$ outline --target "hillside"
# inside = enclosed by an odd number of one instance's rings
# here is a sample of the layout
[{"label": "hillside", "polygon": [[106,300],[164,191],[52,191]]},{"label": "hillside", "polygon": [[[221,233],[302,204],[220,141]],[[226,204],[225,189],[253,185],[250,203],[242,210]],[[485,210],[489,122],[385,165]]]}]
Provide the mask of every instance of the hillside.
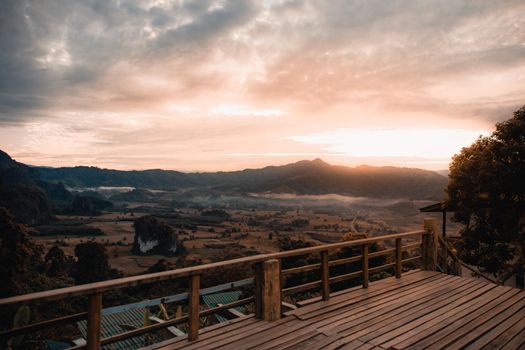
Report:
[{"label": "hillside", "polygon": [[41,181],[38,177],[38,173],[32,168],[13,160],[9,155],[4,152],[0,151],[0,207],[5,207],[13,214],[17,221],[29,224],[37,224],[47,222],[52,218],[53,199],[66,201],[69,194],[62,185]]},{"label": "hillside", "polygon": [[306,160],[282,166],[270,166],[260,169],[248,169],[240,171],[207,173],[185,173],[169,170],[121,171],[91,167],[35,168],[43,180],[53,182],[63,182],[66,186],[77,187],[124,186],[143,188],[173,190],[192,188],[212,188],[222,191],[249,192],[273,192],[317,195],[330,193],[381,198],[396,198],[441,199],[447,182],[446,178],[434,172],[418,169],[391,167],[373,167],[369,166],[349,167],[331,165],[319,159],[311,161]]}]

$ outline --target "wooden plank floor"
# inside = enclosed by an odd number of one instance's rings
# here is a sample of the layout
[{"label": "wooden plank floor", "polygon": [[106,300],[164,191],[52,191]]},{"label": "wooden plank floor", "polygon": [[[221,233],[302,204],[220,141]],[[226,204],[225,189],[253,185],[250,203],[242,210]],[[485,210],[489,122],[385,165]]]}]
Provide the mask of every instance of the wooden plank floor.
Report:
[{"label": "wooden plank floor", "polygon": [[390,278],[371,283],[369,289],[355,288],[324,301],[317,302],[293,311],[279,321],[269,322],[257,320],[251,315],[201,330],[198,341],[188,342],[184,337],[173,339],[148,347],[149,350],[198,349],[299,349],[303,350],[326,349],[525,349],[525,292],[507,287],[498,286],[480,281],[428,271],[419,271],[405,274],[401,279]]}]

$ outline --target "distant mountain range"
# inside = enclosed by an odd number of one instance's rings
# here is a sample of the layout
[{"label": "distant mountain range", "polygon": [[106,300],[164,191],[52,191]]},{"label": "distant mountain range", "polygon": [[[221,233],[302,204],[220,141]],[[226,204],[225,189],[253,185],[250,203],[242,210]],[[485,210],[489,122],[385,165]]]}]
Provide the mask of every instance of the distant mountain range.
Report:
[{"label": "distant mountain range", "polygon": [[34,224],[45,222],[51,218],[55,210],[71,204],[74,197],[65,187],[82,188],[107,186],[114,187],[131,187],[164,190],[197,189],[241,194],[246,193],[285,193],[306,195],[337,194],[363,197],[421,199],[442,200],[447,182],[447,178],[435,172],[425,170],[408,168],[359,166],[355,167],[335,166],[318,159],[310,161],[306,160],[282,166],[269,166],[264,168],[227,172],[189,173],[160,169],[137,171],[123,171],[81,166],[56,168],[46,167],[32,167],[15,161],[7,153],[0,151],[0,205],[8,208],[19,221]]},{"label": "distant mountain range", "polygon": [[216,190],[242,192],[264,192],[306,194],[314,195],[331,193],[355,196],[386,198],[442,199],[447,182],[445,177],[435,172],[420,169],[389,167],[374,167],[368,166],[350,167],[330,165],[319,158],[311,161],[305,160],[282,166],[270,166],[259,169],[248,169],[240,171],[199,173],[186,173],[168,170],[123,171],[80,166],[76,167],[52,168],[46,167],[36,168],[42,180],[55,183],[62,182],[67,186],[79,188],[107,186],[115,187],[119,186],[168,190],[175,190],[193,188],[212,188]]}]

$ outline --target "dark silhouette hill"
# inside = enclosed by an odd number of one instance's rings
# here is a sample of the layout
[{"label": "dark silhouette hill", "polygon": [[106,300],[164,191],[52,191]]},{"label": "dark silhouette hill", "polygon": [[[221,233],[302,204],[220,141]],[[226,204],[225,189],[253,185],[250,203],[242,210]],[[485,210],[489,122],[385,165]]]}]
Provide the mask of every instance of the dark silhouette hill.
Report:
[{"label": "dark silhouette hill", "polygon": [[36,169],[15,161],[6,153],[0,150],[0,207],[5,207],[15,217],[16,221],[29,224],[39,224],[47,222],[53,218],[53,208],[71,202],[73,197],[60,182],[54,183],[43,181],[39,178],[40,174]]},{"label": "dark silhouette hill", "polygon": [[17,221],[30,224],[35,224],[47,221],[52,217],[51,204],[44,190],[40,188],[33,177],[32,169],[22,164],[15,161],[5,153],[0,151],[0,207],[5,207],[12,213]]},{"label": "dark silhouette hill", "polygon": [[39,172],[42,180],[54,182],[61,181],[65,184],[71,187],[91,187],[108,186],[148,188],[163,189],[176,189],[190,187],[197,185],[191,175],[177,171],[156,169],[137,171],[124,171],[108,169],[102,169],[97,167],[78,166],[74,167],[63,167],[59,168],[41,167],[34,168]]},{"label": "dark silhouette hill", "polygon": [[331,165],[319,159],[311,161],[302,161],[282,166],[272,166],[259,169],[251,169],[235,172],[207,174],[215,182],[223,182],[218,186],[226,188],[235,188],[242,191],[257,192],[272,192],[319,195],[332,193],[345,195],[384,198],[402,198],[441,199],[443,195],[443,190],[447,183],[446,178],[434,172],[419,169],[392,167],[379,167],[365,166],[351,167]]},{"label": "dark silhouette hill", "polygon": [[282,166],[270,166],[259,169],[248,169],[240,171],[199,173],[186,173],[175,171],[158,169],[139,171],[125,171],[105,169],[94,167],[35,168],[39,173],[42,180],[53,182],[61,182],[72,187],[124,186],[155,189],[174,190],[193,188],[211,188],[222,191],[249,192],[271,192],[315,195],[332,193],[345,195],[384,198],[395,198],[442,199],[447,181],[445,177],[434,172],[420,169],[392,167],[379,167],[365,166],[351,167],[330,165],[319,158],[311,161],[305,160]]}]

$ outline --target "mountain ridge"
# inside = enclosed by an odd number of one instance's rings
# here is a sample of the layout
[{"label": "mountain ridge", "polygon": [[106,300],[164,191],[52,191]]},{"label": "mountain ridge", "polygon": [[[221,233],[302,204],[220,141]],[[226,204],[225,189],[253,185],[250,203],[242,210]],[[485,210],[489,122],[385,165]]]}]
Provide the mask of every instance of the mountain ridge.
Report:
[{"label": "mountain ridge", "polygon": [[390,198],[394,197],[432,199],[440,200],[447,182],[446,178],[437,173],[423,169],[387,166],[379,167],[364,165],[353,167],[338,165],[332,165],[319,158],[312,160],[302,160],[297,162],[279,166],[272,165],[261,168],[252,168],[234,171],[202,172],[182,172],[175,170],[152,169],[144,170],[117,170],[86,166],[51,168],[34,167],[42,180],[56,183],[61,182],[70,187],[124,186],[165,190],[174,190],[194,188],[212,188],[225,191],[254,192],[269,192],[287,189],[296,194],[322,194],[333,193],[349,195]]},{"label": "mountain ridge", "polygon": [[57,198],[62,195],[60,184],[47,183],[40,180],[34,168],[25,165],[14,160],[6,153],[0,150],[0,207],[4,207],[10,211],[17,221],[30,224],[37,224],[47,222],[53,218],[52,209],[53,205],[51,198]]}]

